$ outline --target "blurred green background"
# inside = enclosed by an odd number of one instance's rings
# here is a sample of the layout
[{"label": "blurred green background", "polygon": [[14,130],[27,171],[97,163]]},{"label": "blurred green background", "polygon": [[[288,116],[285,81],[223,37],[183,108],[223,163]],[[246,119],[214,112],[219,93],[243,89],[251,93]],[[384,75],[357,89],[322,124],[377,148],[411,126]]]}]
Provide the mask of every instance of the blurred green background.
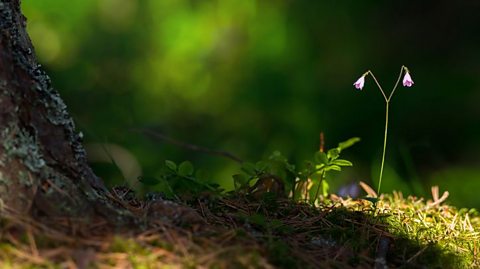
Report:
[{"label": "blurred green background", "polygon": [[410,68],[415,84],[412,88],[400,87],[392,102],[390,132],[383,191],[400,190],[408,194],[429,195],[429,187],[434,184],[451,193],[449,201],[459,206],[480,207],[478,192],[480,188],[480,23],[479,1],[351,1],[169,0],[24,0],[22,4],[37,55],[65,100],[80,130],[84,133],[86,146],[94,169],[110,185],[121,184],[126,180],[133,186],[138,175],[155,176],[166,158],[176,161],[189,160],[227,188],[232,188],[231,175],[239,171],[239,165],[228,159],[186,150],[131,130],[148,128],[182,141],[232,153],[245,160],[256,161],[278,149],[296,163],[312,156],[319,146],[319,132],[324,131],[327,148],[354,136],[362,137],[362,142],[345,152],[346,157],[356,165],[329,181],[334,190],[345,184],[362,180],[376,185],[383,138],[384,102],[372,80],[368,79],[363,91],[356,91],[351,84],[370,68],[387,90],[392,87],[403,64]]}]

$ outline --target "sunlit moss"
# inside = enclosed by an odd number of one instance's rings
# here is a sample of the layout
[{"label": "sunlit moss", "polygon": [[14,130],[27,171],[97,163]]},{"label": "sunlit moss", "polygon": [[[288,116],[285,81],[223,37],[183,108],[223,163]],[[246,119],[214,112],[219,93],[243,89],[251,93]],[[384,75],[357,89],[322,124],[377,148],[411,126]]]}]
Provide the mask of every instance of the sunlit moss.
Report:
[{"label": "sunlit moss", "polygon": [[[98,247],[89,247],[92,254],[88,265],[96,267],[173,268],[230,268],[234,265],[243,268],[250,266],[254,268],[305,268],[320,264],[326,267],[342,268],[351,267],[372,268],[378,256],[378,239],[388,238],[386,261],[390,269],[402,266],[409,268],[478,268],[480,261],[478,256],[480,233],[480,219],[477,210],[456,209],[447,205],[436,204],[414,197],[403,198],[401,192],[392,195],[384,195],[375,208],[371,203],[363,200],[341,200],[334,198],[316,208],[307,205],[278,201],[249,202],[244,198],[225,196],[222,201],[202,205],[208,207],[208,232],[196,233],[180,227],[165,227],[144,231],[137,236],[114,235],[92,241]],[[79,261],[75,254],[80,242],[60,240],[42,233],[36,233],[34,237],[40,255],[32,255],[32,246],[21,221],[14,226],[8,223],[13,220],[3,214],[0,220],[0,243],[0,268],[61,268]],[[56,254],[55,250],[63,250]]]}]

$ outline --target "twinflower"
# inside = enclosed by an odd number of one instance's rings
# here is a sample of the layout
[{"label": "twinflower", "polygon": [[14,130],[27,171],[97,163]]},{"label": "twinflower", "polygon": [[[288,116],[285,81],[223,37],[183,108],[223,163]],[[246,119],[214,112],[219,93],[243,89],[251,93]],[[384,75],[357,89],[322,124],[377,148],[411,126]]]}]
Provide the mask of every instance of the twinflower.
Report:
[{"label": "twinflower", "polygon": [[408,71],[409,70],[407,70],[404,76],[403,81],[403,86],[407,87],[411,87],[414,83]]},{"label": "twinflower", "polygon": [[365,79],[365,75],[364,75],[358,79],[353,85],[354,85],[356,89],[362,90],[363,86],[364,88]]}]

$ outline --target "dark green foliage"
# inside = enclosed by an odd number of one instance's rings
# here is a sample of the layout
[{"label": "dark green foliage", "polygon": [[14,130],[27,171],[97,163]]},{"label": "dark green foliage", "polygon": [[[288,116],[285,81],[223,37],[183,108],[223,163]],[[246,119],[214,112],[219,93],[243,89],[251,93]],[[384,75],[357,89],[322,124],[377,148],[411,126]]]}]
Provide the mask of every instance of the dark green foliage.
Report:
[{"label": "dark green foliage", "polygon": [[153,177],[145,176],[139,177],[138,181],[144,185],[148,189],[146,190],[162,193],[168,198],[172,199],[174,198],[178,199],[189,200],[207,194],[217,194],[223,191],[218,184],[212,183],[208,183],[205,179],[205,174],[199,169],[195,174],[195,169],[191,163],[187,161],[182,162],[178,166],[174,161],[166,160],[159,177]]},{"label": "dark green foliage", "polygon": [[[271,155],[264,159],[255,163],[247,162],[242,163],[241,168],[242,173],[233,175],[234,190],[240,193],[252,195],[263,200],[274,200],[280,197],[291,197],[294,201],[304,200],[314,204],[320,198],[328,196],[328,189],[327,176],[330,171],[341,171],[342,167],[353,166],[350,161],[339,158],[342,151],[358,142],[360,138],[353,138],[341,143],[336,147],[325,152],[319,151],[314,154],[311,160],[306,161],[298,168],[289,162],[287,158],[278,151],[274,151]],[[191,162],[185,161],[177,165],[174,161],[166,160],[159,176],[155,177],[144,176],[139,178],[139,182],[143,184],[149,191],[155,191],[163,193],[169,198],[181,196],[195,197],[203,193],[219,193],[223,190],[216,184],[208,183],[208,177],[200,170],[196,172]]]},{"label": "dark green foliage", "polygon": [[328,196],[328,184],[326,180],[328,172],[333,171],[341,171],[343,167],[351,166],[353,165],[350,161],[339,158],[342,151],[360,141],[360,138],[352,138],[344,142],[339,143],[337,147],[329,150],[327,152],[319,151],[315,153],[312,159],[306,161],[298,168],[289,162],[287,158],[278,151],[274,152],[267,158],[254,164],[249,162],[243,163],[241,169],[245,173],[241,174],[237,174],[233,176],[234,184],[237,191],[246,192],[250,192],[253,186],[266,177],[273,176],[279,179],[284,187],[285,196],[290,196],[295,200],[309,200],[312,204],[316,202],[319,196],[324,197]]}]

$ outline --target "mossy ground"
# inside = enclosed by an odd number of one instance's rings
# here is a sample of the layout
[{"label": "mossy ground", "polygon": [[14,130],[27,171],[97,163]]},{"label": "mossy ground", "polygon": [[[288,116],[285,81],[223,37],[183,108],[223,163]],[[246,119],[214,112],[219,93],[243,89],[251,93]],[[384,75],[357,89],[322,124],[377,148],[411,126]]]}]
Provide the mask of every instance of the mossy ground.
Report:
[{"label": "mossy ground", "polygon": [[15,214],[4,207],[1,212],[0,247],[0,268],[374,268],[480,268],[480,217],[475,210],[457,209],[439,202],[410,197],[404,198],[399,192],[391,195],[383,195],[375,208],[370,201],[345,199],[334,197],[317,207],[288,200],[279,200],[267,194],[260,199],[232,196],[197,199],[190,204],[205,221],[190,226],[187,220],[181,225],[173,225],[166,221],[160,220],[146,229],[133,228],[129,231],[115,231],[104,223],[90,223],[88,228],[72,224],[72,220],[57,220],[63,226],[71,229],[58,229]]}]

